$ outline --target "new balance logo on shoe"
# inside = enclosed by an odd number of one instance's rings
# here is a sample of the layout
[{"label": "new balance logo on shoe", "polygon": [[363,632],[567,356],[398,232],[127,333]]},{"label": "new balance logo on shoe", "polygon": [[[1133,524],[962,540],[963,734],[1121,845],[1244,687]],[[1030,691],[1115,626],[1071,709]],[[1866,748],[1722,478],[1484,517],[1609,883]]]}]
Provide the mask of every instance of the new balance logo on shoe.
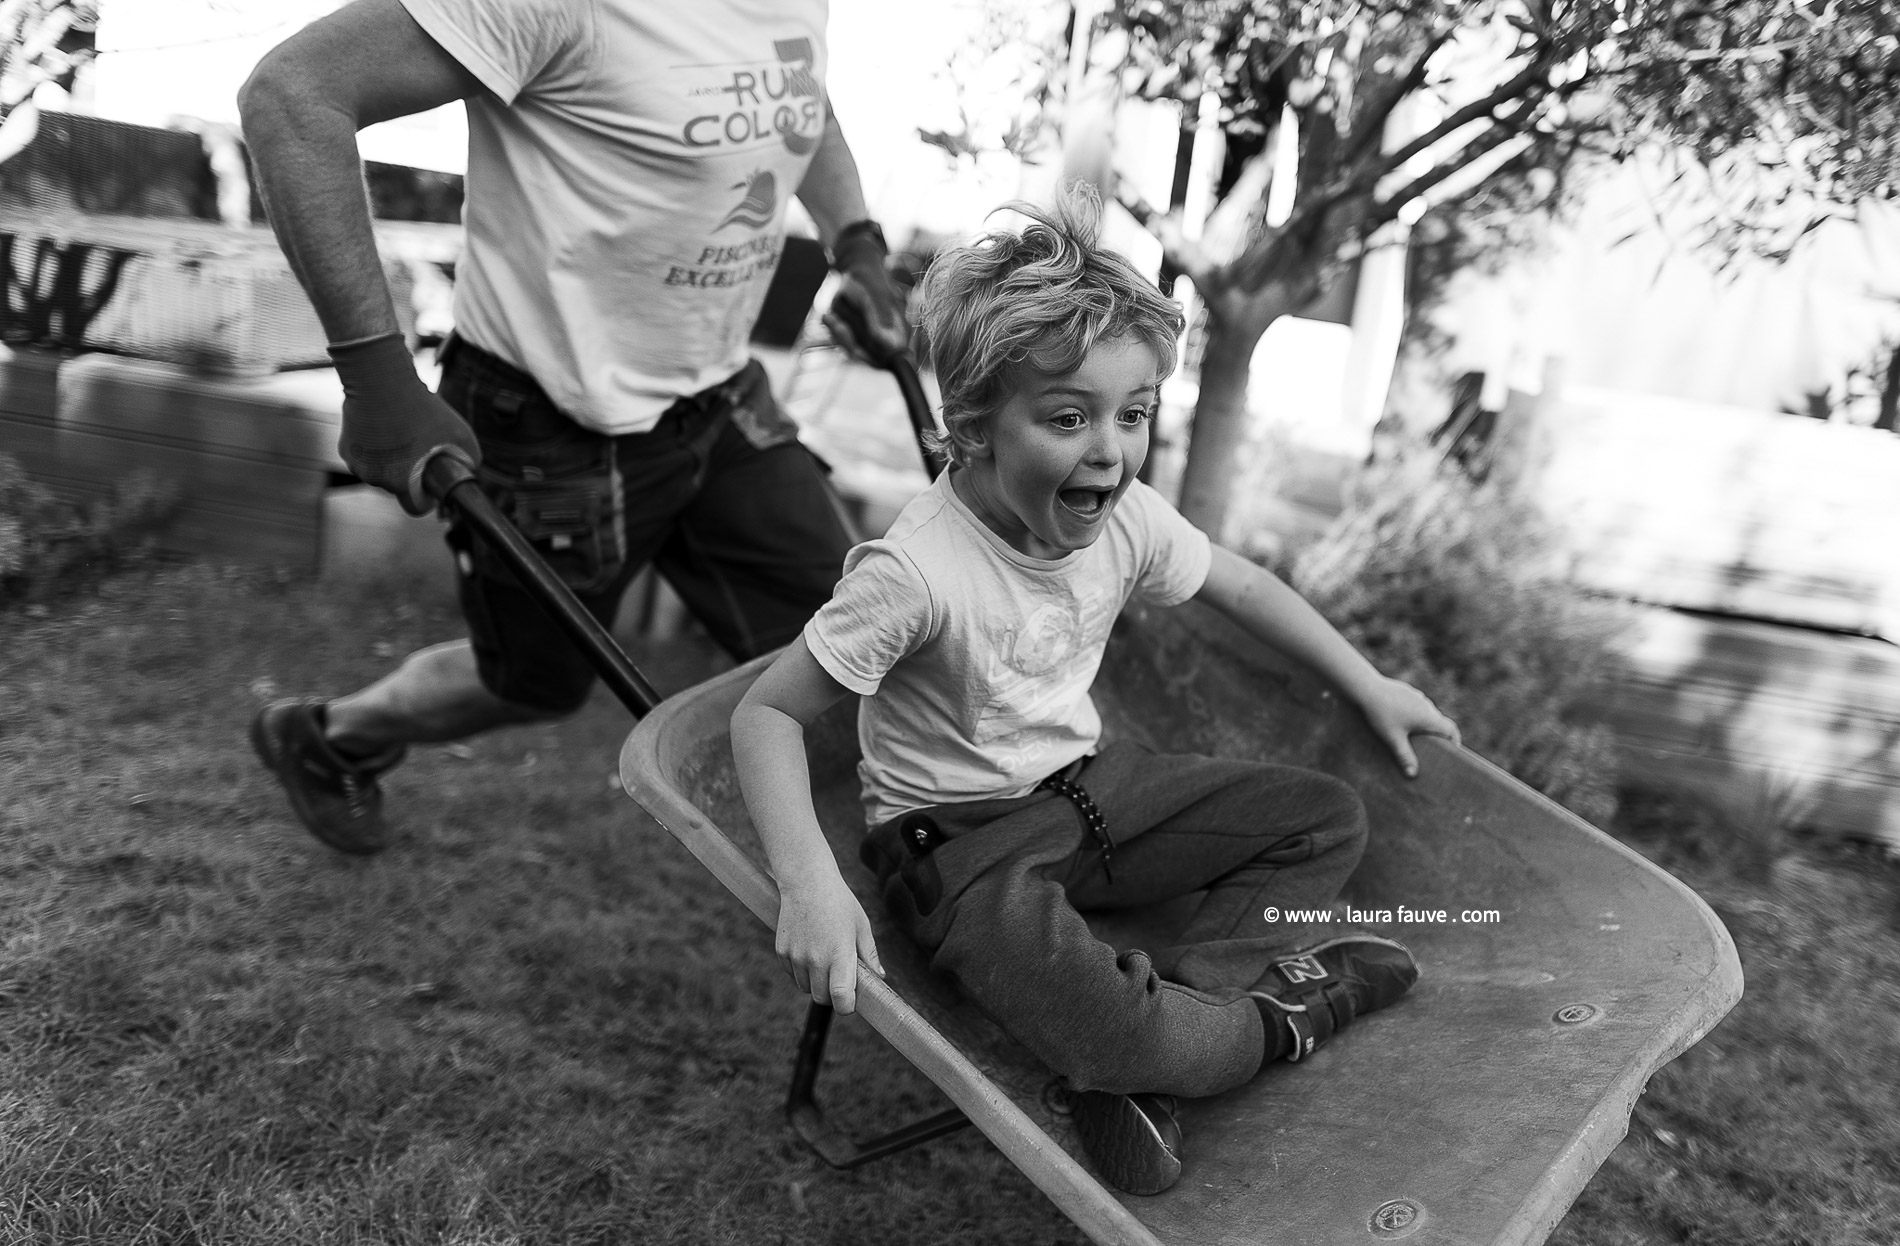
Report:
[{"label": "new balance logo on shoe", "polygon": [[1327,969],[1321,964],[1316,955],[1308,954],[1296,958],[1277,962],[1274,967],[1280,972],[1290,986],[1311,981],[1322,981],[1329,976]]},{"label": "new balance logo on shoe", "polygon": [[1397,941],[1365,931],[1348,931],[1273,962],[1249,990],[1268,1029],[1268,1059],[1304,1060],[1359,1016],[1388,1005],[1406,993],[1418,977],[1417,965],[1406,948]]}]

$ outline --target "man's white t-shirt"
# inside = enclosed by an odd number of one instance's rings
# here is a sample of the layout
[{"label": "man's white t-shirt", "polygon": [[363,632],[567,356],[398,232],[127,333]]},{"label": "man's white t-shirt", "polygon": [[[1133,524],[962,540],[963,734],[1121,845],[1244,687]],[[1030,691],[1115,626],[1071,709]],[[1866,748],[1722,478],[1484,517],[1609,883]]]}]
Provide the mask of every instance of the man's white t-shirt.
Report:
[{"label": "man's white t-shirt", "polygon": [[469,146],[465,208],[466,250],[457,272],[454,312],[458,333],[534,375],[561,409],[589,428],[614,434],[647,430],[674,400],[717,384],[744,366],[751,332],[783,243],[787,206],[825,132],[826,0],[401,0],[416,21],[487,88],[468,100]]},{"label": "man's white t-shirt", "polygon": [[1212,558],[1208,540],[1144,483],[1131,483],[1094,544],[1053,561],[1020,554],[982,523],[956,495],[947,472],[903,510],[885,537],[853,548],[833,598],[807,625],[803,637],[819,664],[844,686],[863,697],[858,726],[866,816],[872,826],[919,806],[1026,795],[1038,781],[1094,749],[1102,724],[1089,692],[1115,619],[1132,593],[1158,605],[1177,605],[1201,590]]}]

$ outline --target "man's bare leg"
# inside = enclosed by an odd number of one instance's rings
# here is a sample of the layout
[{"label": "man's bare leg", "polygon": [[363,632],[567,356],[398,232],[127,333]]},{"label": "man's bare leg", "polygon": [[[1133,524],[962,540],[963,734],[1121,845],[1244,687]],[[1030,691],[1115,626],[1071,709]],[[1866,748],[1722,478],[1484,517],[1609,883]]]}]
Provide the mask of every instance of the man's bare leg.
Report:
[{"label": "man's bare leg", "polygon": [[325,738],[347,755],[369,756],[402,744],[453,741],[497,727],[553,720],[565,715],[512,702],[496,696],[480,682],[471,645],[467,639],[443,643],[411,653],[398,668],[371,685],[330,702],[325,711]]}]

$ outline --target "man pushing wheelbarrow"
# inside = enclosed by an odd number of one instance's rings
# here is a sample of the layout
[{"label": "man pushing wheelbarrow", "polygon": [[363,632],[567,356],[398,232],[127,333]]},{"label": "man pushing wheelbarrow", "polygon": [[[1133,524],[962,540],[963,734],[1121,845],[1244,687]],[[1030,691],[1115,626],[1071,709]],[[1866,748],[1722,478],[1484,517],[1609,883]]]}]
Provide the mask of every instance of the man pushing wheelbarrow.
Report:
[{"label": "man pushing wheelbarrow", "polygon": [[[476,467],[481,486],[599,621],[610,623],[628,582],[651,563],[726,651],[743,660],[787,644],[831,593],[850,542],[824,475],[773,398],[747,343],[783,242],[791,195],[811,213],[843,279],[838,297],[870,340],[860,343],[845,321],[826,317],[846,349],[899,350],[907,340],[900,295],[885,272],[882,231],[867,216],[855,162],[828,104],[823,0],[785,0],[766,21],[725,0],[680,7],[647,0],[358,0],[294,35],[265,58],[240,93],[244,127],[271,222],[323,325],[345,394],[340,455],[357,476],[396,495],[413,515],[432,511],[421,467],[444,446]],[[594,671],[483,538],[458,517],[447,529],[469,638],[417,651],[383,679],[343,697],[282,699],[259,712],[250,739],[310,832],[343,853],[374,854],[391,842],[377,781],[415,743],[451,741],[495,727],[563,718],[586,700]],[[466,239],[438,392],[422,385],[405,346],[374,244],[355,137],[361,127],[462,99],[469,110]]]}]

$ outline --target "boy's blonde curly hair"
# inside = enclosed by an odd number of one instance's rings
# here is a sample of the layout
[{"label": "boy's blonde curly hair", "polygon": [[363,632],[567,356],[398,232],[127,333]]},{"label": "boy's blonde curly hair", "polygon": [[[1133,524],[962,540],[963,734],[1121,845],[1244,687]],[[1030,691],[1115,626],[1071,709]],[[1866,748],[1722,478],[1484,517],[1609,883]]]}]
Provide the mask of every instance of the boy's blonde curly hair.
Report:
[{"label": "boy's blonde curly hair", "polygon": [[1165,297],[1123,257],[1099,244],[1101,202],[1087,187],[1071,187],[1048,209],[1022,203],[1005,205],[1031,222],[1019,231],[996,230],[937,256],[921,283],[921,346],[940,383],[944,432],[929,437],[931,449],[952,463],[964,463],[957,436],[964,428],[1001,408],[1020,369],[1058,376],[1074,372],[1097,342],[1132,334],[1154,349],[1162,378],[1173,372],[1183,318],[1177,305]]}]

